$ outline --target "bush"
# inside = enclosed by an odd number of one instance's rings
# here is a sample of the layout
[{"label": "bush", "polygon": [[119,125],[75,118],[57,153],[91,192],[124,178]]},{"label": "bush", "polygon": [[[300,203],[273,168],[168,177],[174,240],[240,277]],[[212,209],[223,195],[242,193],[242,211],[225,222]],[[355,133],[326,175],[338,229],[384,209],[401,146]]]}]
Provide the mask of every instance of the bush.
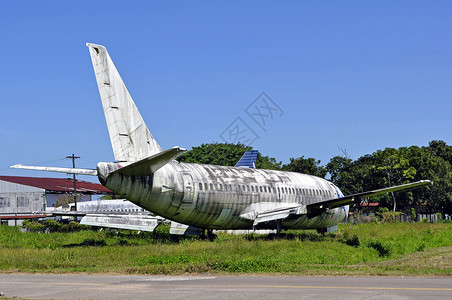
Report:
[{"label": "bush", "polygon": [[63,225],[55,220],[49,219],[43,222],[43,226],[45,226],[46,230],[47,228],[49,232],[59,232],[61,230],[62,226]]},{"label": "bush", "polygon": [[91,227],[89,226],[81,225],[80,223],[73,221],[72,221],[68,223],[70,224],[66,224],[62,225],[61,230],[59,231],[64,232],[74,232],[83,230],[88,229]]},{"label": "bush", "polygon": [[80,223],[72,221],[68,224],[64,224],[52,219],[48,219],[41,223],[36,221],[26,220],[23,222],[22,227],[32,232],[74,232],[83,230],[87,230],[91,228],[91,226],[81,225]]},{"label": "bush", "polygon": [[44,232],[46,228],[44,228],[46,227],[38,222],[34,221],[32,221],[27,219],[23,222],[22,227],[28,230],[28,231],[35,232]]},{"label": "bush", "polygon": [[345,243],[350,246],[357,247],[361,246],[360,245],[360,242],[358,236],[356,235],[354,235],[350,238],[346,239]]}]

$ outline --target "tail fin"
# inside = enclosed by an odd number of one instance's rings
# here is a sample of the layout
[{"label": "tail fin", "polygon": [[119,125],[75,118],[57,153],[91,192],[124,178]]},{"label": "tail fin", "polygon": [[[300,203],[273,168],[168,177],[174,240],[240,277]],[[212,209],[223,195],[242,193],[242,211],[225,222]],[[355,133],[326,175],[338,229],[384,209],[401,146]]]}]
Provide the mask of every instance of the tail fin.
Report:
[{"label": "tail fin", "polygon": [[125,162],[135,162],[163,151],[149,131],[119,74],[112,61],[105,47],[99,45],[87,43],[90,53],[100,94],[113,150],[116,161]]},{"label": "tail fin", "polygon": [[237,163],[235,166],[236,167],[255,168],[255,166],[257,159],[258,154],[258,150],[249,150],[245,152],[245,153]]}]

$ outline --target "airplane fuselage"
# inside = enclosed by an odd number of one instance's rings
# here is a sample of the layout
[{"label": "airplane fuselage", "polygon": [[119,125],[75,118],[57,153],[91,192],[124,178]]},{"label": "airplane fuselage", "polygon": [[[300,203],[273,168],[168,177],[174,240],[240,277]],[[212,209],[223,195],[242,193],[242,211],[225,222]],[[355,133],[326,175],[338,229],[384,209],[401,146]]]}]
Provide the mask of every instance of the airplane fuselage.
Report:
[{"label": "airplane fuselage", "polygon": [[[349,204],[358,203],[364,198],[391,192],[411,189],[430,184],[427,179],[411,183],[343,196],[339,188],[325,179],[300,173],[257,169],[183,163],[173,160],[187,150],[177,146],[163,150],[151,134],[104,46],[88,43],[89,49],[114,154],[115,160],[123,163],[98,163],[97,170],[15,165],[11,167],[18,168],[98,176],[101,183],[111,190],[141,207],[163,217],[185,225],[208,229],[250,229],[254,228],[271,229],[300,229],[315,228],[321,231],[332,230],[348,214]],[[152,224],[151,232],[156,225]]]},{"label": "airplane fuselage", "polygon": [[[299,173],[269,170],[186,163],[172,162],[167,164],[155,172],[145,176],[130,176],[122,174],[113,173],[100,180],[108,188],[136,204],[156,214],[177,222],[208,229],[251,229],[257,212],[273,209],[277,207],[285,208],[289,205],[297,204],[306,205],[343,196],[338,187],[326,180],[318,177]],[[292,218],[285,219],[281,224],[282,228],[324,228],[336,225],[343,220],[347,213],[349,207],[332,209],[314,217],[308,217],[306,213],[298,214]],[[275,228],[275,223],[261,223],[257,228]],[[111,173],[103,172],[98,168],[99,173]]]}]

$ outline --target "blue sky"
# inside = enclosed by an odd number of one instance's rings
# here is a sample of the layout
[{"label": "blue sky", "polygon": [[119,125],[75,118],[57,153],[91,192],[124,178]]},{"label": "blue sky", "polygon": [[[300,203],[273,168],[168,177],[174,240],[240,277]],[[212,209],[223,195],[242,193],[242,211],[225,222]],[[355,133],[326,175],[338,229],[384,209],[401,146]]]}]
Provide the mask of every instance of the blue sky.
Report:
[{"label": "blue sky", "polygon": [[[98,161],[114,161],[86,42],[105,45],[153,135],[164,149],[177,145],[190,149],[203,143],[222,142],[220,135],[239,117],[258,137],[252,145],[262,153],[287,163],[290,157],[313,157],[325,164],[344,149],[353,159],[386,147],[425,146],[431,140],[440,139],[452,144],[451,94],[452,55],[452,2],[448,1],[135,1],[9,1],[2,3],[0,14],[1,47],[0,52],[0,97],[2,105],[0,124],[0,174],[27,176],[66,176],[25,170],[12,170],[7,167],[16,163],[71,167],[71,161],[63,158],[74,153],[82,158],[77,160],[77,167],[94,168]],[[274,115],[262,128],[246,113],[246,109],[264,91],[283,112]],[[85,181],[97,179],[81,176]]]}]

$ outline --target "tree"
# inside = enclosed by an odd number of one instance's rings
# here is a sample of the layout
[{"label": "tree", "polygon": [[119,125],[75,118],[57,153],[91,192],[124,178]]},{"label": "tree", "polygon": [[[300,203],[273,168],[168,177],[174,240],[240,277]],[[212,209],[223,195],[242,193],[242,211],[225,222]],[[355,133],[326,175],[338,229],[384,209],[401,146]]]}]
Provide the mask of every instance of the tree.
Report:
[{"label": "tree", "polygon": [[[396,185],[400,185],[409,182],[413,180],[416,174],[416,169],[409,164],[409,159],[406,158],[404,154],[406,153],[406,148],[399,148],[398,150],[393,148],[387,148],[384,150],[379,150],[373,154],[375,158],[375,166],[377,173],[379,173],[385,187],[390,187]],[[393,211],[395,212],[397,207],[397,203],[395,193],[391,192],[391,196],[393,200]]]},{"label": "tree", "polygon": [[212,143],[210,144],[203,144],[199,146],[195,147],[178,157],[177,160],[181,162],[194,163],[208,164],[228,166],[234,166],[239,160],[247,150],[251,150],[253,148],[242,144]]},{"label": "tree", "polygon": [[101,200],[109,200],[120,199],[124,199],[124,196],[122,196],[118,194],[106,194],[98,198]]},{"label": "tree", "polygon": [[286,171],[297,172],[306,174],[313,175],[323,178],[326,176],[327,172],[326,168],[320,165],[320,160],[316,160],[313,158],[305,158],[302,156],[298,158],[290,158],[290,163],[282,166],[282,170]]},{"label": "tree", "polygon": [[350,158],[343,156],[334,156],[326,166],[326,169],[330,176],[331,181],[336,184],[340,184],[347,177],[351,170],[353,160]]},{"label": "tree", "polygon": [[452,166],[452,146],[448,146],[444,141],[440,140],[434,140],[430,142],[429,141],[429,146],[427,149],[431,151],[434,155],[440,157],[451,164]]},{"label": "tree", "polygon": [[[65,194],[60,196],[56,199],[55,206],[56,207],[58,207],[72,203],[74,203],[74,197],[73,195]],[[79,197],[78,200],[80,200]],[[78,195],[77,196],[78,198]]]},{"label": "tree", "polygon": [[[238,162],[245,152],[252,149],[252,147],[241,144],[219,143],[213,143],[209,144],[204,144],[193,148],[177,158],[178,161],[182,162],[193,163],[208,164],[228,166],[233,166]],[[256,168],[279,170],[281,169],[281,162],[278,163],[275,158],[272,158],[267,156],[263,156],[259,152],[256,162]]]}]

